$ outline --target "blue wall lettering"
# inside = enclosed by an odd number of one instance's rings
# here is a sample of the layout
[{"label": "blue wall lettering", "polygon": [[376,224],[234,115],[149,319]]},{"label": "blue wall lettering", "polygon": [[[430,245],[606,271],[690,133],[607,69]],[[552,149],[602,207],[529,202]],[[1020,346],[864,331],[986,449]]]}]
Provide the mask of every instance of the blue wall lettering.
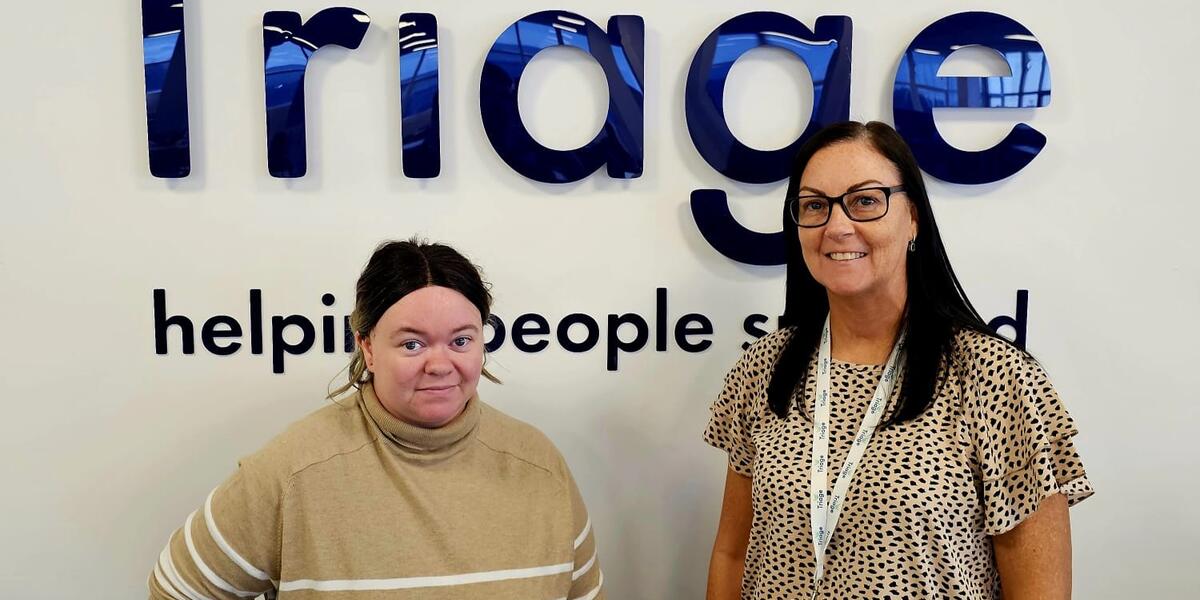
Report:
[{"label": "blue wall lettering", "polygon": [[428,13],[404,13],[399,20],[399,60],[402,121],[403,172],[409,178],[436,178],[440,172],[440,150],[438,30],[436,17]]},{"label": "blue wall lettering", "polygon": [[[845,16],[821,17],[817,20],[815,33],[793,17],[775,12],[754,12],[739,15],[725,22],[707,37],[695,54],[689,72],[686,87],[685,109],[688,128],[693,144],[707,163],[725,176],[740,182],[761,184],[778,181],[788,177],[792,160],[803,141],[821,128],[849,118],[852,28],[851,18]],[[740,142],[728,127],[723,109],[723,92],[730,70],[737,59],[750,50],[764,46],[784,49],[804,62],[811,74],[814,100],[812,113],[808,126],[796,140],[783,148],[767,151],[753,149]]]},{"label": "blue wall lettering", "polygon": [[[644,21],[638,16],[615,16],[610,19],[607,33],[590,20],[574,13],[555,10],[531,14],[512,24],[496,40],[487,54],[480,82],[480,103],[482,120],[490,143],[504,161],[523,176],[545,183],[568,183],[583,179],[605,164],[610,178],[638,178],[643,172]],[[522,73],[537,52],[553,46],[575,47],[590,54],[601,66],[606,78],[609,95],[609,110],[603,127],[593,140],[579,148],[567,151],[549,149],[537,142],[527,131],[519,113],[517,89]]]},{"label": "blue wall lettering", "polygon": [[[605,164],[610,178],[639,178],[644,166],[644,22],[640,16],[612,16],[606,30],[576,13],[554,10],[530,14],[507,27],[488,50],[480,79],[480,111],[488,141],[510,168],[538,182],[567,183],[584,179]],[[817,129],[849,117],[853,22],[846,16],[820,16],[812,31],[788,14],[752,11],[727,20],[710,33],[695,53],[687,77],[684,108],[689,134],[699,154],[715,170],[736,181],[758,185],[786,179],[794,152]],[[963,12],[935,21],[915,37],[902,56],[893,83],[894,124],[911,145],[922,168],[932,176],[955,184],[985,184],[1009,177],[1028,165],[1046,145],[1046,137],[1026,123],[1017,123],[1001,143],[975,153],[952,148],[936,130],[935,108],[1038,108],[1050,105],[1050,68],[1042,46],[1027,28],[1011,18],[989,12]],[[309,58],[323,46],[359,47],[371,21],[358,9],[339,7],[322,10],[305,22],[294,12],[267,12],[263,17],[268,169],[273,177],[301,177],[307,172],[304,81]],[[531,137],[520,118],[517,91],[523,71],[538,51],[559,45],[586,51],[604,70],[610,100],[603,128],[588,144],[564,152],[544,147]],[[757,47],[780,47],[803,61],[813,78],[814,104],[807,127],[794,142],[774,150],[756,150],[740,142],[728,127],[723,110],[724,87],[735,60]],[[149,167],[155,177],[178,178],[191,174],[184,0],[141,0]],[[439,48],[437,17],[428,13],[406,13],[400,16],[398,34],[404,175],[411,177],[436,177],[440,172]],[[760,265],[782,265],[783,232],[757,233],[741,226],[732,215],[725,192],[703,188],[692,193],[690,206],[701,235],[720,253],[739,262]],[[998,53],[1010,67],[1008,76],[940,77],[936,73],[949,55],[963,46],[984,46]]]},{"label": "blue wall lettering", "polygon": [[[699,189],[692,192],[690,202],[692,215],[701,234],[712,247],[728,258],[746,264],[765,266],[785,264],[785,231],[762,233],[748,229],[741,225],[731,213],[726,193],[718,189]],[[769,200],[778,200],[772,196]]]},{"label": "blue wall lettering", "polygon": [[[747,183],[770,183],[789,177],[792,160],[801,144],[822,127],[849,118],[852,41],[852,20],[846,16],[819,17],[814,32],[790,16],[773,12],[754,12],[740,15],[727,21],[712,32],[696,52],[688,75],[685,104],[686,119],[693,144],[708,164],[728,178]],[[767,151],[753,149],[740,142],[728,127],[723,110],[724,86],[734,62],[749,50],[765,46],[782,48],[800,58],[809,69],[814,87],[814,104],[808,126],[796,140],[783,148]],[[731,214],[726,194],[720,190],[695,190],[691,196],[691,209],[698,228],[705,240],[724,256],[739,262],[756,265],[778,265],[784,263],[784,232],[762,233],[744,228]]]},{"label": "blue wall lettering", "polygon": [[[894,119],[896,127],[910,145],[922,168],[931,175],[947,182],[972,185],[994,182],[1013,175],[1032,161],[1046,144],[1046,137],[1025,123],[1017,123],[1001,143],[987,150],[975,152],[956,150],[946,142],[937,130],[933,112],[936,107],[1011,108],[1032,108],[1048,106],[1051,93],[1050,70],[1043,48],[1027,28],[1007,17],[988,12],[965,12],[941,18],[918,34],[903,55],[896,73],[894,88]],[[1012,71],[1008,77],[938,77],[937,73],[944,60],[959,47],[979,45],[993,49],[1003,56]]]},{"label": "blue wall lettering", "polygon": [[187,72],[185,42],[184,0],[142,0],[142,21],[149,166],[153,176],[163,178],[182,178],[190,174],[190,161]]},{"label": "blue wall lettering", "polygon": [[310,57],[322,47],[333,44],[354,50],[359,46],[369,26],[370,19],[364,12],[351,8],[338,7],[321,10],[303,24],[298,13],[285,11],[272,11],[264,14],[263,23],[268,169],[272,177],[285,178],[303,177],[307,171],[305,109],[305,73]]}]

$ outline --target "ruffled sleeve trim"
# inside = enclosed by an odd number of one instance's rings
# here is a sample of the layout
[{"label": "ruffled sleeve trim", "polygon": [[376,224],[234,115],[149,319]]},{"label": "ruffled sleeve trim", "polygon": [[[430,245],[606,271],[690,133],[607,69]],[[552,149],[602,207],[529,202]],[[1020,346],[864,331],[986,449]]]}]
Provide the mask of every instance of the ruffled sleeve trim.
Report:
[{"label": "ruffled sleeve trim", "polygon": [[1093,491],[1073,441],[1077,431],[1074,422],[1042,366],[1033,358],[1004,341],[973,332],[964,332],[959,338],[964,367],[963,391],[968,403],[968,424],[977,462],[984,513],[984,529],[988,535],[998,535],[1010,530],[1036,511],[1044,498],[1061,492],[1072,506],[1091,495]]},{"label": "ruffled sleeve trim", "polygon": [[984,479],[982,483],[985,507],[985,534],[996,536],[1011,530],[1035,512],[1044,499],[1056,493],[1062,494],[1070,507],[1094,495],[1094,490],[1075,448],[1071,437],[1066,437],[1038,450],[1025,466],[994,479]]},{"label": "ruffled sleeve trim", "polygon": [[788,330],[777,330],[752,344],[725,377],[723,388],[711,407],[711,417],[703,435],[704,442],[728,453],[730,469],[744,476],[751,477],[757,452],[752,438],[764,411],[764,399],[766,388],[776,360],[782,346],[791,336]]}]

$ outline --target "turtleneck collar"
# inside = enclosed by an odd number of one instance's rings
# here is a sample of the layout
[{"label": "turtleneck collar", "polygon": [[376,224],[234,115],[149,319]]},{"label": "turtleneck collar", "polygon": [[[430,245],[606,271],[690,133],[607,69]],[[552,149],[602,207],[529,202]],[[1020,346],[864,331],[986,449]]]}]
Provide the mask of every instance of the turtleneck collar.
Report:
[{"label": "turtleneck collar", "polygon": [[456,453],[477,429],[481,414],[480,402],[477,397],[470,398],[460,414],[444,426],[434,429],[422,427],[407,423],[395,417],[383,407],[375,393],[371,383],[366,383],[361,386],[360,402],[370,417],[386,437],[397,445],[406,453],[437,457]]}]

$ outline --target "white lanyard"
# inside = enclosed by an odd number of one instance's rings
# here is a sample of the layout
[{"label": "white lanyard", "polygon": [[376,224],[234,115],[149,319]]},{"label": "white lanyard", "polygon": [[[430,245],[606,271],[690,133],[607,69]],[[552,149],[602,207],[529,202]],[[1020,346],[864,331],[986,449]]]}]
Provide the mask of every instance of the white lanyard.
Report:
[{"label": "white lanyard", "polygon": [[830,323],[827,315],[822,334],[818,358],[812,463],[810,471],[810,515],[816,566],[813,595],[815,599],[824,573],[825,553],[836,527],[850,483],[885,409],[896,379],[898,359],[903,350],[905,335],[901,333],[889,356],[883,375],[861,424],[858,433],[837,477],[836,485],[830,495],[829,480],[830,382]]}]

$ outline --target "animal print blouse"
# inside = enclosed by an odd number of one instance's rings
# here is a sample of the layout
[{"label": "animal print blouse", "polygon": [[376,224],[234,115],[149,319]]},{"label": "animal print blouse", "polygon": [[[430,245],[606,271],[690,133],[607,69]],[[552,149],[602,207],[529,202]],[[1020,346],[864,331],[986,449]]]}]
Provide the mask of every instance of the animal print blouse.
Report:
[{"label": "animal print blouse", "polygon": [[[1001,597],[991,537],[1010,530],[1035,511],[1043,498],[1061,492],[1072,506],[1094,493],[1071,439],[1078,431],[1040,365],[1005,343],[974,332],[958,333],[955,354],[934,403],[917,419],[877,430],[853,479],[836,530],[827,551],[825,575],[818,596],[825,598],[943,598],[988,599]],[[815,565],[810,530],[809,483],[815,367],[807,374],[805,414],[793,408],[783,420],[771,413],[765,393],[775,361],[790,333],[787,329],[772,332],[752,345],[727,375],[703,438],[729,454],[729,468],[752,479],[753,516],[742,587],[742,599],[811,598]],[[832,418],[830,473],[838,473],[881,376],[883,367],[833,361],[831,370]],[[895,403],[901,385],[898,381],[891,402]]]}]

